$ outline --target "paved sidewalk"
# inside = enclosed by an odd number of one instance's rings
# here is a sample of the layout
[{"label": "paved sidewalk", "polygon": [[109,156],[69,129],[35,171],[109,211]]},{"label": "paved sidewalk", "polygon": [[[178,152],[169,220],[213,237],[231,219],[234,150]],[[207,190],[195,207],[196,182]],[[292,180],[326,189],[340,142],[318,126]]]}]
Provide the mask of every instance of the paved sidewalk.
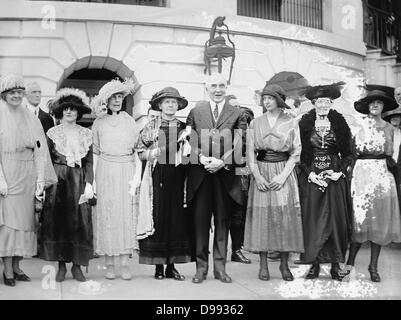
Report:
[{"label": "paved sidewalk", "polygon": [[[291,269],[296,279],[292,282],[286,282],[281,279],[281,275],[278,269],[279,262],[270,262],[269,266],[271,277],[271,281],[261,281],[257,278],[259,263],[259,255],[251,254],[245,254],[252,259],[252,264],[248,265],[231,262],[227,263],[227,272],[234,280],[232,284],[225,284],[213,278],[210,271],[207,280],[201,284],[193,284],[191,280],[195,270],[195,263],[175,266],[187,279],[181,282],[170,279],[158,280],[153,279],[154,267],[145,265],[139,265],[137,255],[131,259],[132,280],[128,281],[118,278],[114,280],[106,280],[103,276],[103,258],[92,259],[87,276],[89,282],[82,284],[72,279],[69,265],[66,281],[60,284],[50,280],[55,274],[57,264],[43,261],[39,259],[23,259],[22,268],[32,279],[30,283],[18,282],[16,287],[6,287],[0,280],[0,300],[7,299],[54,299],[58,300],[71,299],[119,299],[198,300],[233,299],[237,300],[282,299],[401,299],[401,249],[382,248],[379,264],[379,271],[383,281],[378,284],[371,283],[367,269],[370,253],[370,248],[362,248],[357,258],[357,279],[349,283],[342,283],[332,280],[329,276],[329,265],[324,265],[319,280],[304,280],[303,277],[309,267],[305,265],[291,265]],[[55,284],[55,288],[50,287]]]}]

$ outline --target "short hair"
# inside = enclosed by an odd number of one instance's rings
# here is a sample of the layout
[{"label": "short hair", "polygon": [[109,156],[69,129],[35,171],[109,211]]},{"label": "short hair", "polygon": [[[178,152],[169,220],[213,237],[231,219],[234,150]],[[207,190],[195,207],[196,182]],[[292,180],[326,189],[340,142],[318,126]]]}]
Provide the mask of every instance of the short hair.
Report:
[{"label": "short hair", "polygon": [[215,73],[211,75],[207,77],[206,76],[205,83],[206,87],[210,87],[211,85],[215,83],[224,82],[227,87],[228,83],[227,79],[223,75],[218,73]]},{"label": "short hair", "polygon": [[27,92],[30,91],[31,88],[35,86],[38,86],[41,91],[41,86],[35,81],[30,81],[32,82],[28,82],[25,87],[27,88],[25,89]]}]

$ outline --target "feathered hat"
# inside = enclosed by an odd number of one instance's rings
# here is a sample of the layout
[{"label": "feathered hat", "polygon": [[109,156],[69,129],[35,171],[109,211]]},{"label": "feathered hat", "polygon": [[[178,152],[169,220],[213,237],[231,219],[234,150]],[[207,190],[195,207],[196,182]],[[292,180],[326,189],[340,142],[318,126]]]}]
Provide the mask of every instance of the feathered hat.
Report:
[{"label": "feathered hat", "polygon": [[128,94],[133,94],[135,88],[135,84],[132,78],[126,78],[124,82],[122,82],[118,79],[114,79],[106,83],[99,91],[98,95],[92,99],[91,106],[92,109],[97,116],[100,116],[106,112],[103,111],[107,110],[107,106],[109,98],[114,94],[119,93],[123,94],[124,99]]},{"label": "feathered hat", "polygon": [[55,97],[52,101],[52,110],[56,118],[61,118],[63,109],[67,107],[73,107],[77,109],[81,114],[91,113],[92,109],[88,106],[89,104],[89,100],[85,93],[81,90],[73,88],[63,88],[58,90]]},{"label": "feathered hat", "polygon": [[13,89],[21,89],[25,90],[25,87],[23,78],[21,75],[12,73],[10,74],[6,74],[0,77],[0,93],[4,93]]},{"label": "feathered hat", "polygon": [[339,98],[341,95],[341,90],[343,85],[346,83],[342,81],[327,85],[308,86],[305,92],[305,97],[310,100],[316,99],[319,98],[329,98],[333,100]]}]

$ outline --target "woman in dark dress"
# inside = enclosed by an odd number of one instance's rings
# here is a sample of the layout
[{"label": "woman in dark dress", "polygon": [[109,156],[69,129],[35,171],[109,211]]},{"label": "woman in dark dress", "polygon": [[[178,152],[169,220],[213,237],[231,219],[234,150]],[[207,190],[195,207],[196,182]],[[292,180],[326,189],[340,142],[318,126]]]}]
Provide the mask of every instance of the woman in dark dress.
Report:
[{"label": "woman in dark dress", "polygon": [[319,277],[320,263],[332,263],[330,272],[332,279],[340,280],[340,262],[344,262],[347,248],[350,239],[352,215],[352,207],[349,186],[346,175],[348,167],[352,162],[351,133],[350,129],[342,115],[336,111],[331,109],[332,101],[341,96],[340,84],[317,86],[309,88],[306,93],[306,97],[311,100],[315,108],[302,117],[299,124],[302,144],[301,161],[300,188],[304,241],[304,252],[301,256],[301,262],[312,265],[305,279],[313,279]]},{"label": "woman in dark dress", "polygon": [[56,173],[59,181],[46,191],[46,198],[41,219],[41,242],[40,258],[49,261],[59,261],[59,266],[56,278],[57,282],[64,281],[66,273],[66,263],[71,261],[73,265],[71,270],[73,278],[79,281],[86,281],[79,266],[88,266],[89,260],[93,258],[93,234],[91,212],[91,208],[87,200],[93,199],[93,173],[92,134],[90,130],[76,124],[83,114],[90,113],[91,109],[87,105],[87,98],[84,92],[76,89],[65,88],[58,91],[53,106],[53,111],[56,118],[61,120],[61,124],[50,129],[47,133],[50,152]]},{"label": "woman in dark dress", "polygon": [[[178,120],[175,116],[176,111],[185,108],[189,102],[181,96],[175,88],[167,87],[155,94],[149,102],[154,110],[161,110],[161,117],[153,120],[146,124],[140,135],[137,148],[140,159],[148,161],[144,174],[143,181],[147,180],[147,175],[151,175],[152,186],[151,190],[153,205],[152,215],[153,219],[154,233],[150,232],[146,235],[141,235],[139,242],[139,263],[156,265],[155,279],[171,278],[182,281],[186,278],[174,268],[174,263],[184,263],[193,261],[193,252],[190,239],[190,221],[184,210],[184,192],[185,168],[182,164],[176,165],[177,142],[184,139],[186,134],[185,123]],[[164,264],[168,265],[164,274]],[[140,199],[140,207],[142,207]]]}]

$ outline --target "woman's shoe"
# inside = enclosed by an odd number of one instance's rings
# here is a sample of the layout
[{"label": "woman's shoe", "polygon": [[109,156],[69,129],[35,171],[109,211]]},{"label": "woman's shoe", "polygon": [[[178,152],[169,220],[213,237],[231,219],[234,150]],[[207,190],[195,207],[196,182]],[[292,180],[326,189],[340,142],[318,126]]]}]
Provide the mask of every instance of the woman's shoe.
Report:
[{"label": "woman's shoe", "polygon": [[259,270],[258,278],[263,281],[267,281],[271,279],[270,278],[269,270],[264,268]]},{"label": "woman's shoe", "polygon": [[29,277],[24,273],[22,271],[22,274],[17,274],[15,271],[14,273],[14,279],[20,281],[28,282],[31,281],[30,277]]},{"label": "woman's shoe", "polygon": [[163,265],[156,265],[156,268],[154,278],[158,280],[163,280],[165,276],[164,275]]},{"label": "woman's shoe", "polygon": [[106,266],[107,270],[105,276],[106,279],[110,280],[114,280],[116,277],[114,266],[115,265],[108,265]]},{"label": "woman's shoe", "polygon": [[312,264],[312,265],[307,275],[306,274],[306,279],[314,279],[319,277],[320,269],[320,265],[318,264]]},{"label": "woman's shoe", "polygon": [[13,278],[10,279],[6,278],[5,274],[3,273],[4,284],[7,286],[9,286],[14,287],[16,284],[15,279]]},{"label": "woman's shoe", "polygon": [[63,282],[65,280],[65,276],[67,271],[65,262],[59,261],[58,267],[58,271],[56,275],[56,282]]},{"label": "woman's shoe", "polygon": [[79,265],[73,265],[71,269],[71,272],[73,276],[73,278],[77,280],[77,281],[84,282],[86,281],[86,279],[82,272],[82,271]]},{"label": "woman's shoe", "polygon": [[185,280],[185,276],[181,275],[175,268],[168,268],[167,266],[165,274],[166,279],[167,278],[172,278],[178,281],[183,281]]},{"label": "woman's shoe", "polygon": [[294,279],[294,278],[289,268],[288,267],[286,268],[282,268],[280,265],[279,269],[282,275],[282,279],[286,281],[293,281]]},{"label": "woman's shoe", "polygon": [[347,282],[351,281],[351,278],[356,276],[353,274],[354,267],[350,265],[345,265],[344,269],[340,270],[338,273],[340,279],[338,280],[343,282]]},{"label": "woman's shoe", "polygon": [[370,274],[370,277],[372,282],[381,282],[381,280],[380,276],[377,271],[377,268],[375,268],[370,266],[369,265],[368,270]]}]

